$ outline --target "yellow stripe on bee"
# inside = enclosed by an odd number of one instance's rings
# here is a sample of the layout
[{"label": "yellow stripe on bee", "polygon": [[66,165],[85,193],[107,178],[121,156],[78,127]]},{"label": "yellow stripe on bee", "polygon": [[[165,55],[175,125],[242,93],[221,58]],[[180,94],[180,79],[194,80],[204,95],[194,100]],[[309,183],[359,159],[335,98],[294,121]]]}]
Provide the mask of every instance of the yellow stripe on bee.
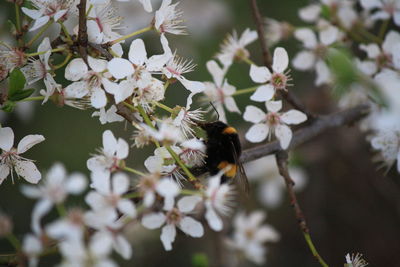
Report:
[{"label": "yellow stripe on bee", "polygon": [[222,133],[225,134],[232,134],[237,133],[236,129],[233,127],[229,126],[225,128]]},{"label": "yellow stripe on bee", "polygon": [[237,170],[237,166],[238,165],[229,163],[226,161],[221,161],[217,167],[221,170],[225,170],[225,176],[229,177],[230,178],[234,178],[236,175]]}]

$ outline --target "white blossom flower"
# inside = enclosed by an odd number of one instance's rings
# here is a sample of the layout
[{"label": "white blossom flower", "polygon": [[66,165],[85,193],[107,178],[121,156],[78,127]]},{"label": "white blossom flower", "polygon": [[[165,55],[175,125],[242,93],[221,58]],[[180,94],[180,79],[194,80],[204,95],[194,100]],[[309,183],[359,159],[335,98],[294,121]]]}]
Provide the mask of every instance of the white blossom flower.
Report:
[{"label": "white blossom flower", "polygon": [[30,198],[39,199],[34,208],[32,214],[32,228],[35,233],[39,234],[41,231],[40,221],[42,217],[50,211],[53,206],[63,203],[69,194],[77,195],[83,192],[87,186],[87,182],[84,176],[79,173],[74,173],[68,176],[67,175],[65,168],[61,163],[55,163],[46,174],[45,179],[39,186],[23,186],[21,190],[24,195]]},{"label": "white blossom flower", "polygon": [[27,58],[24,52],[21,50],[17,48],[12,48],[7,46],[7,49],[1,50],[0,51],[0,60],[2,67],[2,77],[6,77],[8,73],[17,67],[20,67],[26,64]]},{"label": "white blossom flower", "polygon": [[158,129],[153,128],[145,124],[141,124],[141,126],[147,133],[149,135],[155,139],[159,141],[166,142],[171,144],[175,144],[183,141],[184,140],[184,136],[180,128],[180,125],[176,125],[172,119],[171,118],[167,118],[157,123]]},{"label": "white blossom flower", "polygon": [[157,31],[162,34],[165,33],[169,33],[173,34],[178,35],[186,34],[185,26],[182,24],[183,20],[181,19],[183,12],[177,8],[178,2],[174,4],[171,4],[172,0],[163,0],[161,5],[159,9],[155,13],[154,22],[154,26]]},{"label": "white blossom flower", "polygon": [[[185,178],[180,171],[181,171],[180,167],[178,166],[173,158],[165,147],[159,147],[161,148],[156,148],[154,152],[154,156],[150,156],[145,160],[144,164],[147,169],[150,173],[158,173],[164,176],[172,176],[178,183]],[[171,146],[171,149],[178,155],[182,154],[182,148],[175,146]]]},{"label": "white blossom flower", "polygon": [[400,2],[396,0],[360,0],[361,6],[366,9],[369,10],[376,10],[370,16],[370,17],[373,21],[378,20],[387,20],[393,17],[394,23],[398,26],[400,26]]},{"label": "white blossom flower", "polygon": [[132,218],[136,216],[136,210],[134,204],[129,199],[123,198],[123,194],[125,194],[129,189],[129,179],[127,175],[123,173],[115,173],[111,179],[108,173],[101,173],[97,172],[93,173],[91,178],[92,182],[91,187],[96,190],[88,193],[85,199],[86,203],[95,211],[108,209],[117,210],[124,215]]},{"label": "white blossom flower", "polygon": [[257,32],[251,30],[247,28],[242,34],[239,39],[235,30],[232,34],[228,34],[224,41],[221,45],[220,52],[215,57],[227,68],[232,65],[234,59],[247,59],[250,55],[248,50],[244,48],[249,44],[253,42],[257,39]]},{"label": "white blossom flower", "polygon": [[85,226],[86,225],[83,211],[79,209],[76,208],[68,210],[66,216],[65,216],[57,220],[46,225],[45,230],[46,235],[54,239],[61,241],[81,242],[83,241]]},{"label": "white blossom flower", "polygon": [[186,234],[192,237],[198,238],[203,236],[204,232],[202,224],[196,220],[186,214],[192,212],[198,202],[200,197],[191,197],[184,197],[177,202],[177,207],[173,207],[165,212],[160,212],[147,214],[143,216],[141,222],[143,226],[149,229],[154,229],[158,228],[162,226],[161,234],[160,238],[162,242],[164,247],[166,251],[172,250],[172,243],[174,242],[176,235],[176,226],[180,229]]},{"label": "white blossom flower", "polygon": [[325,56],[327,51],[327,47],[336,41],[339,35],[339,31],[336,27],[331,25],[327,25],[324,30],[319,33],[320,42],[318,41],[315,33],[310,29],[303,28],[295,31],[294,36],[303,43],[303,46],[307,49],[300,52],[296,55],[292,61],[293,66],[297,69],[303,71],[308,70],[315,69],[316,75],[315,85],[319,86],[320,85],[328,83],[331,81],[331,75],[328,67],[324,61]]},{"label": "white blossom flower", "polygon": [[215,231],[221,231],[223,228],[223,222],[220,216],[225,216],[229,214],[232,210],[234,203],[234,196],[233,187],[226,183],[221,184],[221,176],[224,172],[220,172],[220,173],[216,175],[209,178],[208,184],[207,188],[205,192],[205,202],[204,202],[206,209],[205,217],[211,229]]},{"label": "white blossom flower", "polygon": [[43,252],[43,246],[41,240],[36,236],[32,234],[28,234],[24,237],[23,241],[22,248],[24,255],[28,257],[29,265],[29,267],[34,267],[38,266],[40,254]]},{"label": "white blossom flower", "polygon": [[[55,93],[57,93],[61,94],[62,92],[62,86],[55,81],[53,77],[50,73],[46,73],[46,75],[44,79],[44,83],[46,88],[46,90],[42,89],[39,93],[44,96],[44,100],[42,101],[42,105],[47,102],[50,97]],[[67,104],[70,102],[67,100],[66,99],[65,104]]]},{"label": "white blossom flower", "polygon": [[129,151],[129,146],[127,142],[121,138],[116,139],[113,134],[109,129],[103,132],[102,140],[104,148],[100,149],[100,153],[88,159],[87,164],[88,169],[94,172],[112,172],[119,169],[120,164],[123,160],[127,158]]},{"label": "white blossom flower", "polygon": [[12,129],[8,127],[3,127],[5,128],[0,128],[0,148],[2,149],[2,153],[0,156],[0,185],[11,172],[11,176],[13,180],[13,175],[12,171],[15,170],[16,173],[27,181],[34,184],[38,183],[41,178],[41,174],[38,170],[33,161],[25,158],[20,155],[25,152],[35,145],[45,140],[45,138],[41,135],[28,135],[21,139],[16,149],[13,147],[14,139],[14,133]]},{"label": "white blossom flower", "polygon": [[268,46],[271,47],[273,46],[280,41],[288,39],[292,34],[294,29],[293,30],[293,26],[286,22],[281,22],[270,18],[266,18],[265,21],[265,37],[267,41]]},{"label": "white blossom flower", "polygon": [[175,204],[174,199],[179,193],[180,188],[178,184],[173,180],[169,178],[164,178],[160,179],[160,174],[155,173],[144,176],[141,177],[137,185],[139,191],[143,197],[143,204],[147,207],[151,207],[154,203],[156,198],[156,194],[158,194],[164,198],[164,209],[169,210]]},{"label": "white blossom flower", "polygon": [[254,123],[254,125],[246,132],[245,138],[251,142],[260,142],[268,138],[269,140],[273,132],[279,141],[282,148],[287,149],[292,138],[292,130],[286,125],[299,124],[307,120],[307,116],[303,113],[297,110],[290,110],[284,113],[277,112],[282,108],[282,101],[270,101],[265,104],[268,111],[267,115],[260,109],[251,105],[247,106],[243,118],[247,121]]},{"label": "white blossom flower", "polygon": [[82,98],[86,96],[90,96],[91,103],[93,107],[97,108],[101,108],[106,106],[107,102],[106,94],[102,88],[102,84],[104,87],[106,82],[111,83],[105,76],[105,71],[107,67],[107,61],[100,59],[96,59],[88,56],[88,63],[91,70],[88,69],[88,67],[82,58],[77,58],[70,61],[65,70],[65,78],[69,80],[74,82],[65,88],[65,96],[68,98]]},{"label": "white blossom flower", "polygon": [[[255,82],[263,84],[254,92],[250,98],[251,100],[259,102],[263,102],[271,100],[277,90],[287,90],[288,83],[291,79],[289,75],[284,71],[288,68],[289,60],[288,55],[285,49],[278,46],[274,51],[273,62],[272,67],[273,73],[266,67],[258,67],[254,65],[251,65],[250,74],[251,79]],[[267,84],[265,83],[270,82]]]},{"label": "white blossom flower", "polygon": [[233,249],[238,250],[244,253],[246,258],[258,264],[261,264],[265,262],[265,257],[266,249],[262,243],[269,242],[277,242],[280,238],[279,234],[271,225],[265,224],[261,225],[265,219],[266,215],[263,211],[255,211],[248,215],[241,213],[235,216],[233,223],[234,231],[232,239],[228,243]]},{"label": "white blossom flower", "polygon": [[351,254],[347,253],[345,257],[346,261],[345,267],[364,267],[368,265],[368,264],[363,258],[362,259],[363,255],[359,253],[349,255]]},{"label": "white blossom flower", "polygon": [[182,150],[181,154],[179,156],[182,160],[184,164],[190,167],[202,166],[205,162],[206,152],[206,147],[203,141],[196,138],[192,138],[181,143],[180,146]]},{"label": "white blossom flower", "polygon": [[204,121],[203,116],[205,112],[202,109],[190,110],[189,111],[191,102],[190,96],[188,97],[186,109],[185,107],[180,107],[180,111],[179,112],[174,119],[173,122],[175,126],[179,127],[184,137],[187,138],[194,137],[194,131],[193,127],[196,127],[198,122],[200,122]]},{"label": "white blossom flower", "polygon": [[[103,4],[95,4],[90,10],[88,14],[87,25],[88,40],[93,43],[100,44],[118,39],[121,35],[115,31],[119,29],[120,23],[122,19],[118,14],[116,9],[110,2]],[[89,8],[89,5],[86,7]]]},{"label": "white blossom flower", "polygon": [[[257,196],[261,204],[268,208],[277,208],[281,204],[284,199],[286,190],[286,186],[282,178],[279,173],[274,156],[267,156],[247,163],[244,165],[247,176],[251,182],[257,182]],[[297,192],[303,191],[308,181],[307,177],[302,168],[289,166],[289,172],[295,184],[294,189]]]},{"label": "white blossom flower", "polygon": [[[152,12],[152,9],[151,0],[138,0],[143,6],[146,12]],[[89,1],[93,4],[106,4],[110,2],[112,0],[91,0]],[[119,2],[130,2],[130,0],[116,0]]]},{"label": "white blossom flower", "polygon": [[211,101],[215,106],[218,113],[221,121],[226,122],[226,117],[224,107],[225,106],[227,110],[231,112],[235,112],[241,114],[232,95],[235,93],[236,89],[233,85],[230,85],[224,77],[228,68],[221,69],[218,65],[216,61],[211,60],[207,62],[207,68],[209,72],[213,78],[213,83],[209,82],[205,82],[205,90],[202,92],[207,96],[202,102],[207,102]]},{"label": "white blossom flower", "polygon": [[107,110],[104,109],[106,108],[101,108],[100,110],[93,113],[92,112],[92,117],[94,117],[98,116],[101,123],[102,124],[110,123],[115,122],[119,122],[124,121],[124,118],[116,113],[117,111],[117,109],[115,105],[111,105],[109,109]]},{"label": "white blossom flower", "polygon": [[[47,75],[51,69],[48,62],[51,54],[51,47],[49,37],[45,37],[38,47],[37,52],[47,52],[39,55],[39,59],[30,59],[29,63],[23,67],[21,69],[26,79],[28,84],[32,84],[39,80],[44,79],[50,79],[54,80],[52,76],[47,76]],[[47,86],[46,82],[45,80],[46,88]]]},{"label": "white blossom flower", "polygon": [[388,128],[381,130],[372,137],[371,142],[372,148],[379,151],[381,155],[384,162],[385,162],[389,169],[395,162],[397,159],[397,170],[400,174],[400,129],[392,129]]},{"label": "white blossom flower", "polygon": [[64,1],[66,0],[56,0],[52,1],[42,0],[32,0],[31,3],[37,9],[29,9],[25,7],[22,7],[22,11],[29,17],[35,21],[33,25],[30,29],[31,32],[43,26],[47,23],[52,19],[56,22],[65,16],[73,3],[74,2],[70,0]]}]

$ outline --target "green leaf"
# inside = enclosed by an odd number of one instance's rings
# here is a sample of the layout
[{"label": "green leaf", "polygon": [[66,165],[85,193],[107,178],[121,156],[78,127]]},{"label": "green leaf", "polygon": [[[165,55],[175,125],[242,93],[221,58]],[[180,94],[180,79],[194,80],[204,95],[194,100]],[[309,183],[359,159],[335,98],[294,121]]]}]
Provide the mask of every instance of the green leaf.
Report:
[{"label": "green leaf", "polygon": [[4,105],[3,105],[1,109],[6,112],[12,112],[14,108],[16,105],[16,103],[12,101],[8,101],[10,100],[6,101]]},{"label": "green leaf", "polygon": [[329,20],[330,20],[331,15],[331,11],[329,6],[325,5],[322,5],[321,12],[321,16],[326,19]]},{"label": "green leaf", "polygon": [[208,259],[206,254],[202,253],[195,253],[192,257],[192,267],[208,267],[209,265]]},{"label": "green leaf", "polygon": [[23,90],[24,87],[26,82],[25,76],[23,74],[19,69],[15,68],[10,74],[9,79],[9,89],[8,93],[10,98],[15,94]]},{"label": "green leaf", "polygon": [[13,95],[8,98],[12,101],[20,101],[32,95],[32,93],[36,90],[34,89],[25,89],[27,90],[23,90],[19,91]]}]

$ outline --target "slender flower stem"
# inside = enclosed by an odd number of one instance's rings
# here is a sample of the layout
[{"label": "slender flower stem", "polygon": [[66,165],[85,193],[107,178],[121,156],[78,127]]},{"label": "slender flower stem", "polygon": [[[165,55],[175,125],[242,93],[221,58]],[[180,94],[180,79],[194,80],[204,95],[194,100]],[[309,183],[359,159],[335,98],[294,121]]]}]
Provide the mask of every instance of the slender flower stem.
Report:
[{"label": "slender flower stem", "polygon": [[389,25],[389,21],[388,19],[384,21],[383,21],[380,28],[378,36],[380,40],[383,40],[385,34],[388,26]]},{"label": "slender flower stem", "polygon": [[151,26],[149,26],[144,28],[129,34],[121,37],[115,40],[110,42],[110,43],[108,44],[113,45],[129,38],[140,34],[151,30],[154,28]]},{"label": "slender flower stem", "polygon": [[240,59],[244,62],[248,64],[249,65],[256,65],[254,62],[247,57],[241,57]]},{"label": "slender flower stem", "polygon": [[20,100],[21,102],[34,101],[40,101],[44,100],[45,96],[35,96],[33,97],[28,97],[24,99]]},{"label": "slender flower stem", "polygon": [[59,21],[58,23],[59,23],[66,37],[69,44],[73,44],[72,38],[71,37],[68,31],[63,23],[64,22]]},{"label": "slender flower stem", "polygon": [[197,178],[191,173],[187,167],[181,160],[179,157],[173,150],[169,145],[165,145],[165,147],[168,151],[170,154],[182,169],[188,177],[189,181],[192,182],[197,181]]},{"label": "slender flower stem", "polygon": [[255,91],[256,91],[256,89],[260,86],[254,86],[256,87],[252,87],[243,89],[236,90],[236,92],[231,95],[234,96],[235,96],[243,94],[251,93]]},{"label": "slender flower stem", "polygon": [[163,104],[156,101],[154,101],[153,104],[163,109],[172,114],[174,114],[175,113],[173,109]]},{"label": "slender flower stem", "polygon": [[370,41],[375,42],[379,44],[383,43],[382,42],[382,39],[366,30],[362,27],[359,27],[360,33],[370,40]]},{"label": "slender flower stem", "polygon": [[56,206],[57,211],[58,213],[61,217],[65,217],[67,214],[67,212],[64,205],[62,204],[64,203],[58,203]]},{"label": "slender flower stem", "polygon": [[185,195],[201,195],[204,194],[200,191],[195,190],[181,189],[180,192],[180,194]]},{"label": "slender flower stem", "polygon": [[93,8],[94,7],[93,4],[90,4],[90,5],[86,13],[86,16],[87,18],[90,12]]},{"label": "slender flower stem", "polygon": [[123,102],[123,104],[131,110],[134,111],[136,111],[136,108],[132,105],[126,102]]},{"label": "slender flower stem", "polygon": [[50,20],[45,26],[43,26],[41,30],[25,45],[28,47],[30,47],[44,32],[52,25],[53,21],[54,20]]},{"label": "slender flower stem", "polygon": [[19,251],[21,249],[21,245],[19,240],[17,239],[13,233],[11,233],[6,236],[7,239],[16,250]]},{"label": "slender flower stem", "polygon": [[18,4],[16,3],[18,2],[15,2],[15,6],[16,20],[16,25],[17,33],[19,34],[21,32],[21,28],[20,13],[20,8]]},{"label": "slender flower stem", "polygon": [[[46,53],[49,51],[40,51],[42,52],[28,53],[24,54],[29,57],[31,57],[41,55]],[[67,49],[63,47],[59,47],[59,48],[52,49],[51,51],[52,53],[57,52],[63,51]]]},{"label": "slender flower stem", "polygon": [[[152,122],[147,114],[141,105],[138,105],[137,109],[142,117],[143,117],[144,120],[148,126],[154,129],[156,129],[152,123]],[[158,141],[156,140],[154,140],[154,142],[158,148],[161,147]]]},{"label": "slender flower stem", "polygon": [[164,85],[164,91],[165,93],[170,84],[170,82],[171,81],[167,80]]},{"label": "slender flower stem", "polygon": [[57,65],[55,65],[52,67],[56,70],[63,67],[68,63],[72,56],[72,53],[68,53],[65,59],[64,60],[64,61]]},{"label": "slender flower stem", "polygon": [[131,193],[123,195],[123,198],[132,199],[130,198],[135,198],[140,196],[140,192],[134,192],[132,193]]},{"label": "slender flower stem", "polygon": [[145,173],[142,172],[132,168],[128,167],[124,167],[123,170],[129,172],[142,176],[145,176]]}]

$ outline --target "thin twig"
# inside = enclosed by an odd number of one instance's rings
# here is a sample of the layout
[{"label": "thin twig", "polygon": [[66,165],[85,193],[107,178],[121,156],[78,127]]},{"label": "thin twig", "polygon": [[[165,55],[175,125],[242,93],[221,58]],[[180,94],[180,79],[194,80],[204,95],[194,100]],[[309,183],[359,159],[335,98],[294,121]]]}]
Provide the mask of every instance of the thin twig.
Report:
[{"label": "thin twig", "polygon": [[276,153],[276,160],[278,167],[280,175],[284,178],[288,193],[291,205],[293,207],[297,221],[305,239],[314,257],[317,259],[321,266],[328,267],[326,263],[319,254],[314,245],[312,241],[306,221],[303,213],[298,203],[297,198],[294,192],[294,183],[289,173],[288,168],[288,155],[287,151],[280,150],[280,151]]},{"label": "thin twig", "polygon": [[[310,125],[299,130],[295,132],[288,148],[290,150],[310,140],[319,135],[328,129],[346,125],[354,123],[369,113],[369,107],[366,103],[355,107],[326,116],[322,116],[317,119]],[[247,162],[269,155],[276,153],[281,149],[280,145],[278,141],[274,141],[263,145],[257,146],[253,148],[247,149],[243,151],[240,159],[243,163]]]},{"label": "thin twig", "polygon": [[258,35],[262,51],[264,65],[270,69],[271,69],[272,64],[272,60],[271,55],[268,48],[266,40],[265,35],[264,27],[261,14],[257,5],[256,0],[250,0],[251,9],[253,17],[255,22]]},{"label": "thin twig", "polygon": [[78,38],[79,50],[80,54],[85,62],[87,61],[87,55],[88,37],[87,33],[86,14],[86,0],[80,0],[80,2],[77,6],[77,7],[79,11],[79,23]]}]

